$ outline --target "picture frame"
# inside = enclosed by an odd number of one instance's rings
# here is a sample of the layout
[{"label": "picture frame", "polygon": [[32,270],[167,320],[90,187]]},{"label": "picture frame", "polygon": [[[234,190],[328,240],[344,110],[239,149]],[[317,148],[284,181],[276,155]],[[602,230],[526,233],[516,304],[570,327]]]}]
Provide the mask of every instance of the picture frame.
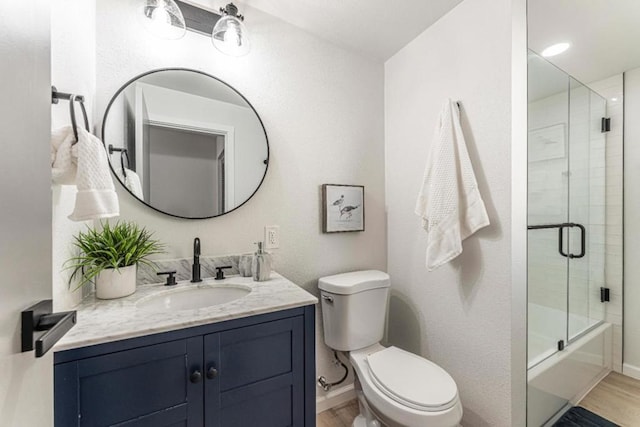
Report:
[{"label": "picture frame", "polygon": [[360,185],[326,184],[322,184],[323,233],[330,233],[353,232],[365,231],[365,215],[364,192],[364,186]]},{"label": "picture frame", "polygon": [[566,124],[561,123],[531,130],[530,129],[528,137],[528,154],[529,162],[534,162],[558,159],[562,159],[566,157],[566,141],[567,137]]}]

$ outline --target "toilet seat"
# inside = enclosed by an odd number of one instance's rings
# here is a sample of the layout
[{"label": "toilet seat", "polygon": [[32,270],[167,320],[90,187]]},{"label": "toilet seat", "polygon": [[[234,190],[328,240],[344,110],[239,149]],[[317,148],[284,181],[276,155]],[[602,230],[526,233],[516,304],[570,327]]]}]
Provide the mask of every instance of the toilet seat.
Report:
[{"label": "toilet seat", "polygon": [[[458,426],[461,419],[463,411],[455,383],[448,373],[434,363],[415,355],[393,347],[386,348],[378,343],[369,347],[349,352],[349,358],[353,366],[366,403],[371,409],[382,421],[384,425],[410,427],[449,427]],[[437,388],[433,385],[444,381],[446,389],[453,384],[454,390],[446,393],[438,399],[427,402],[427,398],[421,398],[394,384],[386,375],[397,375],[401,370],[406,384],[417,383],[421,385],[419,390],[428,390],[432,391]],[[435,383],[430,380],[422,380],[408,368],[402,365],[409,363],[420,363],[418,370],[424,367],[423,362],[427,362],[432,367],[437,367],[437,379]],[[374,366],[375,376],[371,369],[369,360],[370,356]],[[373,357],[379,353],[384,353],[383,357]],[[385,385],[381,383],[380,378],[386,379]],[[453,399],[447,397],[454,393]],[[443,372],[447,380],[442,379]],[[382,373],[387,368],[388,372]],[[387,358],[392,362],[387,362]]]},{"label": "toilet seat", "polygon": [[434,363],[417,355],[413,354],[393,346],[366,356],[367,363],[372,381],[383,394],[401,404],[417,410],[433,412],[446,410],[455,405],[458,401],[457,387],[454,381],[446,371]]}]

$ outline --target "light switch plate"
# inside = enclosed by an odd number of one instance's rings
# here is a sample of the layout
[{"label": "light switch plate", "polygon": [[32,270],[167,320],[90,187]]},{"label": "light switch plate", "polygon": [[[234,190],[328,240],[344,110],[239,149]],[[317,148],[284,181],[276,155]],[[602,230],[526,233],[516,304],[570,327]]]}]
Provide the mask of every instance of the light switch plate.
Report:
[{"label": "light switch plate", "polygon": [[265,249],[275,249],[279,248],[280,244],[280,227],[276,225],[270,226],[265,226]]}]

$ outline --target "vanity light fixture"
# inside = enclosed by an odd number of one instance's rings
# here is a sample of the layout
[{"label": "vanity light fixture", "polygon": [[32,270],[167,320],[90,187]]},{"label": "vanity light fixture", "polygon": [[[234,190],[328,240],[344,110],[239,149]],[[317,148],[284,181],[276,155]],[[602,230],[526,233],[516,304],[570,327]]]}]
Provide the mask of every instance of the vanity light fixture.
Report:
[{"label": "vanity light fixture", "polygon": [[229,3],[224,8],[220,8],[220,12],[222,16],[217,22],[214,27],[211,36],[213,44],[220,52],[232,56],[244,56],[250,51],[250,45],[246,28],[243,23],[244,19],[243,15],[238,14],[238,9],[233,3]]},{"label": "vanity light fixture", "polygon": [[227,55],[237,57],[246,55],[250,49],[250,44],[247,30],[243,23],[245,17],[238,13],[238,8],[232,3],[227,4],[224,8],[219,8],[220,14],[208,10],[180,0],[135,0],[139,7],[136,13],[144,27],[159,38],[170,39],[178,39],[183,37],[187,30],[210,37],[214,46],[221,52]]},{"label": "vanity light fixture", "polygon": [[182,38],[186,32],[186,26],[184,17],[180,9],[173,0],[139,0],[139,9],[136,13],[142,25],[150,32],[159,38],[173,40]]},{"label": "vanity light fixture", "polygon": [[570,48],[570,43],[566,42],[562,42],[550,46],[546,48],[542,51],[541,55],[546,58],[555,56],[560,54],[566,51],[566,50]]}]

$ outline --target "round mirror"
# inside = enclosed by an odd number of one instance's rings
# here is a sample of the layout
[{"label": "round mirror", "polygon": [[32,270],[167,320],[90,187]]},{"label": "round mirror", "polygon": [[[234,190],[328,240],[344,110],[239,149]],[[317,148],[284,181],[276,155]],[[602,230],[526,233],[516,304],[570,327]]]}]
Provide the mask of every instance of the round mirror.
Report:
[{"label": "round mirror", "polygon": [[267,136],[261,120],[247,99],[232,87],[217,78],[198,71],[185,69],[163,69],[149,72],[128,81],[112,98],[105,113],[102,128],[102,136],[113,172],[128,191],[149,207],[172,216],[195,219],[210,218],[227,213],[239,207],[253,196],[263,181],[268,167],[269,151]]}]

